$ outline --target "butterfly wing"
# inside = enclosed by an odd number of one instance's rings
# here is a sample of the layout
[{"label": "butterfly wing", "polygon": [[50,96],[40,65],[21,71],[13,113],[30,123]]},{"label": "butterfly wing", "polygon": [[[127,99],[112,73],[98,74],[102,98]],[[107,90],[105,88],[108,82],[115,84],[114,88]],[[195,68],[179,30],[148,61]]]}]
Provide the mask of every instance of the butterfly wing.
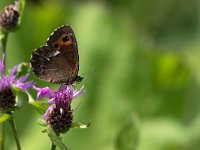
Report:
[{"label": "butterfly wing", "polygon": [[46,45],[39,48],[32,53],[31,63],[32,65],[33,71],[40,79],[59,84],[71,84],[76,81],[81,81],[83,77],[78,76],[79,66],[79,60],[77,44],[75,36],[70,26],[62,26],[54,31],[49,38],[46,43]]},{"label": "butterfly wing", "polygon": [[[69,53],[69,51],[73,51],[73,49],[64,47],[60,50],[62,51],[56,50],[55,51],[52,47],[48,46],[42,46],[34,51],[32,54],[31,63],[31,65],[36,76],[43,80],[54,83],[61,84],[70,84],[74,82],[77,72],[77,71],[70,66],[71,60],[68,58],[73,54]],[[77,68],[75,65],[74,68]]]},{"label": "butterfly wing", "polygon": [[62,46],[66,46],[70,45],[74,47],[74,51],[77,51],[78,54],[78,50],[77,43],[74,32],[73,31],[71,27],[69,26],[63,25],[65,26],[62,26],[57,29],[51,34],[46,43],[46,45],[51,46],[56,49],[60,49]]}]

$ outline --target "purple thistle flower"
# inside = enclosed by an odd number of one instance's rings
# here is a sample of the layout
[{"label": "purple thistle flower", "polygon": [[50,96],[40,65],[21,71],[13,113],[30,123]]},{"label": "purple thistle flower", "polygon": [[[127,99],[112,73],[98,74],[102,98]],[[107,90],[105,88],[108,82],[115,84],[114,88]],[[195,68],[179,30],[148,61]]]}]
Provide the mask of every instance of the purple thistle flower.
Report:
[{"label": "purple thistle flower", "polygon": [[3,57],[0,61],[0,92],[2,92],[11,88],[11,87],[15,87],[19,89],[24,92],[27,92],[27,88],[32,87],[34,85],[33,81],[23,82],[28,78],[29,74],[28,72],[26,75],[22,76],[19,78],[17,78],[17,75],[15,73],[18,68],[18,65],[14,66],[11,70],[9,75],[6,75],[4,71],[3,72],[4,68],[4,54]]},{"label": "purple thistle flower", "polygon": [[49,107],[43,116],[43,118],[52,129],[59,135],[60,133],[64,133],[68,131],[70,129],[73,117],[72,113],[74,112],[71,109],[71,105],[70,105],[73,99],[81,95],[86,92],[82,88],[78,91],[73,89],[75,88],[71,85],[63,85],[57,90],[53,90],[48,87],[42,88],[38,88],[34,86],[32,87],[38,92],[37,97],[37,99],[46,97],[50,99],[48,101]]},{"label": "purple thistle flower", "polygon": [[5,112],[10,112],[14,110],[14,106],[16,102],[15,101],[15,96],[12,91],[11,88],[11,87],[15,87],[19,89],[24,92],[28,93],[27,88],[32,87],[34,83],[32,82],[34,81],[24,82],[28,77],[29,75],[29,73],[28,73],[25,75],[18,78],[17,79],[17,75],[15,73],[18,68],[18,65],[14,66],[11,70],[9,75],[6,75],[4,69],[4,54],[1,60],[0,58],[0,109]]},{"label": "purple thistle flower", "polygon": [[52,111],[55,106],[60,108],[60,113],[61,115],[64,111],[63,109],[70,107],[70,105],[73,99],[85,93],[86,92],[82,89],[85,87],[82,87],[79,91],[75,90],[74,89],[72,85],[63,85],[57,90],[53,90],[48,87],[42,88],[38,88],[34,86],[32,87],[38,92],[36,100],[37,99],[46,97],[49,98],[48,103],[50,105],[43,116],[44,121],[45,120],[47,119],[49,115]]}]

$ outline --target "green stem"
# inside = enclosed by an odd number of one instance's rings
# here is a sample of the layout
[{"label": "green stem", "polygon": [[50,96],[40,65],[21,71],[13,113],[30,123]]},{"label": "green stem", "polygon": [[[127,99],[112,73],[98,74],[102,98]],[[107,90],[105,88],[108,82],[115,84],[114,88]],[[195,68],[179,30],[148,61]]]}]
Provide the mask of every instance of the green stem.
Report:
[{"label": "green stem", "polygon": [[8,32],[2,30],[3,35],[2,42],[2,50],[4,53],[6,49],[6,45],[8,36]]},{"label": "green stem", "polygon": [[[0,42],[1,42],[1,54],[3,55],[4,53],[4,59],[6,56],[6,45],[8,36],[8,32],[2,31],[3,36]],[[5,123],[2,123],[0,127],[1,132],[0,139],[0,150],[4,150],[5,140],[4,142],[5,134],[5,130],[4,132],[5,128]],[[4,70],[6,70],[5,63],[5,58],[4,60],[4,68],[3,72],[7,72]]]},{"label": "green stem", "polygon": [[15,139],[17,147],[17,150],[21,150],[20,144],[17,133],[15,123],[13,118],[9,120],[10,125]]},{"label": "green stem", "polygon": [[3,38],[1,40],[1,53],[4,54],[4,73],[6,69],[5,70],[6,66],[5,68],[6,65],[5,62],[6,58],[5,60],[6,56],[6,45],[8,37],[8,32],[2,30]]},{"label": "green stem", "polygon": [[51,150],[56,150],[56,145],[52,142]]},{"label": "green stem", "polygon": [[5,145],[4,141],[5,131],[4,133],[5,123],[1,123],[3,124],[0,124],[1,133],[0,138],[0,150],[4,150],[4,143]]}]

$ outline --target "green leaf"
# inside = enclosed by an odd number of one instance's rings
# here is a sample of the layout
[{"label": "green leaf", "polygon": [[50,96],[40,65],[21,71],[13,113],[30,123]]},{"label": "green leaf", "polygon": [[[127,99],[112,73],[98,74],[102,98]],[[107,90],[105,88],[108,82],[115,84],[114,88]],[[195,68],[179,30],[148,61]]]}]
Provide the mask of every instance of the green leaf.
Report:
[{"label": "green leaf", "polygon": [[17,91],[16,94],[16,98],[15,99],[18,107],[21,108],[25,105],[28,104],[27,95],[27,94],[21,91]]},{"label": "green leaf", "polygon": [[17,71],[17,75],[20,76],[27,74],[27,72],[30,72],[30,67],[29,63],[23,62],[19,64],[18,67]]},{"label": "green leaf", "polygon": [[0,36],[0,40],[2,40],[4,38],[4,34],[1,34]]},{"label": "green leaf", "polygon": [[68,150],[67,146],[63,143],[60,137],[56,135],[56,133],[51,129],[53,128],[47,127],[45,131],[44,129],[44,133],[47,133],[51,141],[55,144],[62,150]]},{"label": "green leaf", "polygon": [[38,121],[37,121],[39,125],[44,126],[42,127],[47,127],[46,121],[42,119],[38,119]]},{"label": "green leaf", "polygon": [[10,119],[11,119],[12,116],[9,114],[7,114],[3,113],[5,114],[0,114],[0,123],[2,123]]},{"label": "green leaf", "polygon": [[47,101],[43,100],[39,100],[41,101],[33,101],[29,103],[29,104],[35,108],[40,114],[44,114],[46,111],[49,105],[48,105]]},{"label": "green leaf", "polygon": [[90,122],[86,125],[87,124],[83,124],[78,122],[73,122],[71,126],[71,128],[82,128],[80,129],[88,128],[89,127],[91,123]]},{"label": "green leaf", "polygon": [[[29,63],[23,62],[19,64],[16,72],[17,72],[16,76],[17,74],[17,77],[19,77],[23,76],[29,72],[30,72],[30,70],[31,68]],[[15,86],[14,89],[18,91],[18,90]]]},{"label": "green leaf", "polygon": [[12,86],[12,88],[14,91],[15,92],[20,92],[20,89],[15,86]]},{"label": "green leaf", "polygon": [[29,101],[30,102],[35,102],[35,99],[28,93],[27,93]]},{"label": "green leaf", "polygon": [[18,27],[21,23],[21,19],[23,15],[24,10],[26,1],[24,0],[19,0],[18,3],[18,7],[20,15],[18,23]]},{"label": "green leaf", "polygon": [[42,133],[47,134],[47,130],[46,127],[43,131],[42,129]]},{"label": "green leaf", "polygon": [[133,117],[126,123],[125,124],[121,129],[117,137],[116,144],[116,149],[119,150],[136,150],[137,148],[139,136],[138,126],[138,122],[139,122],[137,117],[135,116]]}]

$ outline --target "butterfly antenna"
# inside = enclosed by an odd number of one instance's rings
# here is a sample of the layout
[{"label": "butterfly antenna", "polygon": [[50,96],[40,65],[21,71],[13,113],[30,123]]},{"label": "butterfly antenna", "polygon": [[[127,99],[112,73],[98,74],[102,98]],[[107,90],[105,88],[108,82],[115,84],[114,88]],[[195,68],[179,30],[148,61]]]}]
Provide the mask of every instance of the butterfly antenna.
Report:
[{"label": "butterfly antenna", "polygon": [[79,102],[80,103],[76,106],[77,107],[70,112],[75,112],[79,107],[81,104],[81,102]]},{"label": "butterfly antenna", "polygon": [[85,73],[79,75],[82,76],[95,72],[97,72],[97,69],[92,69],[94,70],[91,70]]}]

